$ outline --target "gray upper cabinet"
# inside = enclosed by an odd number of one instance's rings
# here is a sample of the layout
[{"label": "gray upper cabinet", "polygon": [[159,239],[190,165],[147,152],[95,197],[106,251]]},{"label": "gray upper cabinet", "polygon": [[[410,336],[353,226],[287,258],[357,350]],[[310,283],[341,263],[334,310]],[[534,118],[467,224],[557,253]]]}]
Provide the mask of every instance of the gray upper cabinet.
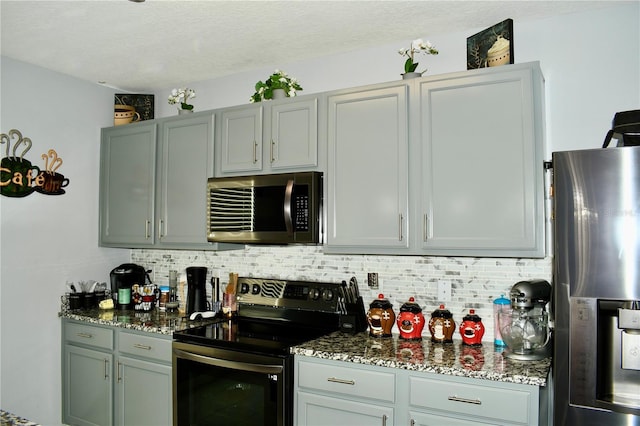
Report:
[{"label": "gray upper cabinet", "polygon": [[419,247],[426,253],[453,255],[475,255],[521,257],[544,257],[544,216],[542,100],[542,77],[538,66],[527,64],[523,66],[514,65],[420,81],[420,139],[422,152],[420,173],[421,203],[421,227]]},{"label": "gray upper cabinet", "polygon": [[221,112],[221,131],[220,144],[221,152],[219,169],[221,174],[237,172],[253,172],[262,170],[262,105],[250,105],[248,106],[230,108]]},{"label": "gray upper cabinet", "polygon": [[261,103],[225,109],[220,112],[219,161],[217,176],[247,174],[277,173],[295,170],[316,170],[318,165],[318,97],[307,96],[299,98],[288,98],[276,101],[266,101]]},{"label": "gray upper cabinet", "polygon": [[270,108],[270,126],[267,132],[270,136],[269,145],[269,162],[272,170],[307,167],[314,168],[318,165],[318,99],[314,97],[297,100],[288,99],[282,102],[272,104]]},{"label": "gray upper cabinet", "polygon": [[157,213],[158,217],[157,232],[157,247],[192,246],[196,244],[207,246],[206,233],[206,190],[207,178],[213,176],[214,149],[213,134],[213,117],[209,114],[186,119],[176,118],[162,122],[158,156],[158,170]]},{"label": "gray upper cabinet", "polygon": [[155,201],[156,141],[157,125],[152,122],[102,129],[100,183],[100,201],[99,216],[100,228],[99,241],[101,246],[126,247],[144,247],[153,245],[155,216],[154,205]]},{"label": "gray upper cabinet", "polygon": [[239,248],[243,245],[209,244],[206,239],[206,192],[207,178],[213,176],[214,152],[214,117],[212,113],[202,113],[121,126],[103,129],[101,151],[100,228],[100,245],[112,247],[139,248],[149,247],[183,249],[202,249],[209,250]]},{"label": "gray upper cabinet", "polygon": [[543,78],[537,62],[447,74],[338,92],[328,95],[327,213],[328,231],[326,253],[404,254],[459,256],[544,257],[544,143]]},{"label": "gray upper cabinet", "polygon": [[379,88],[338,92],[328,97],[328,171],[326,181],[328,200],[327,205],[328,213],[327,252],[358,252],[383,249],[405,249],[409,246],[408,183],[408,87],[404,84]]}]

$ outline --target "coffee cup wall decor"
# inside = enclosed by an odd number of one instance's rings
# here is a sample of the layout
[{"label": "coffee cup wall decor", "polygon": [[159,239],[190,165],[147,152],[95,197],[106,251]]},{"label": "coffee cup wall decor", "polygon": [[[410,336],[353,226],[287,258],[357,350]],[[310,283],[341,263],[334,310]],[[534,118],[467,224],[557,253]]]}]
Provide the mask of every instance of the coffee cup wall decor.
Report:
[{"label": "coffee cup wall decor", "polygon": [[66,192],[64,188],[68,186],[70,180],[57,171],[63,162],[54,149],[50,149],[40,157],[44,160],[44,170],[23,157],[32,148],[32,142],[29,138],[23,137],[20,131],[13,129],[6,133],[0,134],[0,145],[5,144],[5,157],[0,160],[0,195],[17,198],[28,196],[35,191],[47,195],[60,195]]}]

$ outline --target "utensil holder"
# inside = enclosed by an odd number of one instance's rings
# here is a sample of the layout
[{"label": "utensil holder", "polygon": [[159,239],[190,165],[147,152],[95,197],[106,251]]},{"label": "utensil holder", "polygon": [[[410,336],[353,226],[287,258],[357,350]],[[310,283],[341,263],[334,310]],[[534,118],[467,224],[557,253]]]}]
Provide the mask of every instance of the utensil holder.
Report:
[{"label": "utensil holder", "polygon": [[368,327],[364,305],[362,297],[358,297],[355,304],[346,304],[347,313],[340,316],[340,330],[347,333],[355,334],[361,332],[366,331]]}]

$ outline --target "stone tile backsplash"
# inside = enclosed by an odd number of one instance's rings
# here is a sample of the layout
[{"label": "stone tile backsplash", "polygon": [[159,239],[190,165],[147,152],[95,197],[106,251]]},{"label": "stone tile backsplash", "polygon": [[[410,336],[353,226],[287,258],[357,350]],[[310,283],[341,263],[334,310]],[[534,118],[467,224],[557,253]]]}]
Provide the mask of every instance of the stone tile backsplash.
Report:
[{"label": "stone tile backsplash", "polygon": [[[208,277],[219,276],[222,284],[227,284],[229,272],[236,272],[241,276],[338,282],[356,277],[367,309],[372,300],[381,292],[389,299],[397,314],[401,305],[412,295],[421,306],[426,317],[442,303],[451,311],[457,325],[471,308],[481,317],[486,330],[483,341],[489,343],[493,341],[493,299],[507,293],[512,285],[521,280],[540,278],[552,282],[552,259],[494,258],[355,255],[324,255],[321,246],[249,246],[242,250],[215,252],[206,251],[160,250],[135,249],[131,251],[131,261],[153,270],[152,277],[157,285],[168,285],[169,270],[177,270],[182,276],[187,266],[207,266]],[[438,281],[449,281],[451,285],[451,301],[443,302],[437,299]],[[378,272],[382,290],[370,290],[367,285],[368,272]],[[422,335],[429,335],[426,327]],[[212,289],[208,283],[207,292]]]}]

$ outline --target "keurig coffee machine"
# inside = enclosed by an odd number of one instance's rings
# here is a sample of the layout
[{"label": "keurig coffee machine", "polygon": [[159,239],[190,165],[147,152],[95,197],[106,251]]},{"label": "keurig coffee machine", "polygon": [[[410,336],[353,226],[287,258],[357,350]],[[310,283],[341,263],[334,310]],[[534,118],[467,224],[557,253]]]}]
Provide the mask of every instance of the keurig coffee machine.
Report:
[{"label": "keurig coffee machine", "polygon": [[146,282],[147,272],[142,266],[135,264],[122,264],[111,271],[110,276],[112,297],[116,308],[123,309],[133,309],[132,290],[132,286],[135,284],[144,285]]}]

